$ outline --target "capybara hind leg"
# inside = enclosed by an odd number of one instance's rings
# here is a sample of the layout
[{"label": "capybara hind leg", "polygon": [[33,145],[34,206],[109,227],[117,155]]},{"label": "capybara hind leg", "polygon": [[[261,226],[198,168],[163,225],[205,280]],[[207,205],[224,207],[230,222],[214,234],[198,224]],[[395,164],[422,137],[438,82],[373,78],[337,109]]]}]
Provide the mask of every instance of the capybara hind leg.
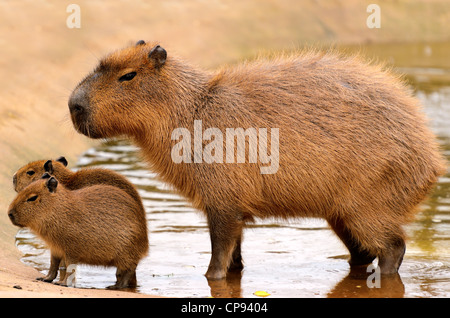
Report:
[{"label": "capybara hind leg", "polygon": [[233,254],[235,255],[237,264],[240,260],[240,247],[236,249],[238,242],[239,244],[242,233],[243,225],[242,215],[236,213],[219,211],[211,209],[207,209],[207,216],[210,233],[211,245],[212,251],[211,260],[207,271],[205,275],[208,279],[220,279],[225,278],[228,268],[231,263]]},{"label": "capybara hind leg", "polygon": [[115,285],[109,286],[108,285],[107,289],[116,289],[133,288],[137,286],[136,272],[135,270],[125,269],[120,269],[118,268],[116,272],[116,281]]},{"label": "capybara hind leg", "polygon": [[380,269],[381,274],[390,275],[388,274],[393,274],[397,273],[400,266],[401,265],[406,248],[405,242],[403,238],[399,236],[391,240],[390,244],[388,244],[386,249],[379,256],[379,261],[378,265]]},{"label": "capybara hind leg", "polygon": [[348,228],[348,227],[340,218],[336,218],[332,220],[328,220],[329,224],[333,230],[346,246],[350,253],[350,257],[349,262],[350,266],[357,266],[369,264],[376,258],[376,255],[373,255],[361,247],[360,243],[356,240]]}]

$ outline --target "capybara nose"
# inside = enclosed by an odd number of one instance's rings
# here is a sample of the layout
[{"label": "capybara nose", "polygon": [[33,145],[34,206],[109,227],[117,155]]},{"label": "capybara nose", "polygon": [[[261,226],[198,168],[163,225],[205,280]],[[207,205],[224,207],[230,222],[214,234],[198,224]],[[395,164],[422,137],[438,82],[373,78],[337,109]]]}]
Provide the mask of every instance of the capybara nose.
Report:
[{"label": "capybara nose", "polygon": [[88,99],[84,89],[80,88],[79,88],[74,91],[69,99],[68,105],[69,107],[70,113],[74,116],[80,115],[84,114],[87,110],[88,106]]},{"label": "capybara nose", "polygon": [[8,214],[9,217],[12,222],[14,223],[14,215],[15,211],[13,209],[9,211]]},{"label": "capybara nose", "polygon": [[84,107],[82,105],[75,103],[69,105],[70,111],[72,113],[76,113],[80,114],[84,112]]}]

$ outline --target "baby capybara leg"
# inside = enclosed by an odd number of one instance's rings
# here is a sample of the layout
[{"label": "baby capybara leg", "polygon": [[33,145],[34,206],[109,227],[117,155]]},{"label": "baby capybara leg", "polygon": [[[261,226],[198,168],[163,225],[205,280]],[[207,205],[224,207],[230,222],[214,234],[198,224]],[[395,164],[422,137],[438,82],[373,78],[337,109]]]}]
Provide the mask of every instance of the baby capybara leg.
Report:
[{"label": "baby capybara leg", "polygon": [[59,267],[62,259],[60,258],[62,257],[58,257],[53,254],[51,256],[51,261],[49,270],[48,274],[44,277],[38,277],[37,280],[40,280],[46,282],[52,282],[56,277],[58,273]]},{"label": "baby capybara leg", "polygon": [[221,279],[226,277],[227,270],[232,263],[235,266],[242,266],[242,261],[240,255],[240,242],[243,226],[243,222],[242,215],[239,213],[221,211],[209,208],[206,211],[210,235],[212,252],[211,259],[208,269],[205,275],[208,279]]},{"label": "baby capybara leg", "polygon": [[342,220],[341,218],[335,218],[328,221],[329,225],[336,234],[341,240],[350,252],[350,257],[349,262],[350,266],[356,266],[370,264],[377,256],[371,253],[362,247],[360,243],[351,232]]},{"label": "baby capybara leg", "polygon": [[73,286],[76,278],[76,262],[66,256],[62,258],[61,262],[61,266],[63,266],[63,268],[60,272],[60,279],[57,283],[56,281],[55,284],[65,286]]},{"label": "baby capybara leg", "polygon": [[401,265],[406,248],[405,242],[402,235],[393,235],[387,243],[385,250],[382,251],[379,256],[379,260],[378,265],[380,269],[381,274],[390,275],[388,274],[393,274],[397,273],[400,266]]},{"label": "baby capybara leg", "polygon": [[64,279],[65,279],[67,270],[66,266],[65,259],[63,258],[60,263],[59,272],[59,279],[58,284],[61,284]]}]

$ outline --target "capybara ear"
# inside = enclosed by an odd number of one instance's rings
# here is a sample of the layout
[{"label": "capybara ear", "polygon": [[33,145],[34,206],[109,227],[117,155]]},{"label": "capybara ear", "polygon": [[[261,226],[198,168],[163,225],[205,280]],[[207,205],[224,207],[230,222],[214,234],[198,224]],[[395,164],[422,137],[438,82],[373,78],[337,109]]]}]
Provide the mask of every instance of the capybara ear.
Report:
[{"label": "capybara ear", "polygon": [[41,177],[41,179],[48,179],[52,176],[47,172],[45,172]]},{"label": "capybara ear", "polygon": [[143,45],[145,45],[146,44],[144,40],[138,40],[140,41],[136,42],[136,46]]},{"label": "capybara ear", "polygon": [[44,170],[49,173],[51,174],[53,173],[53,169],[52,160],[49,160],[45,162],[44,166]]},{"label": "capybara ear", "polygon": [[154,61],[155,68],[159,68],[163,66],[165,64],[167,56],[167,54],[166,50],[159,45],[156,45],[150,52],[148,56],[148,57]]},{"label": "capybara ear", "polygon": [[52,178],[49,178],[46,184],[48,189],[51,193],[54,193],[56,190],[58,183],[58,182],[54,177],[50,177]]},{"label": "capybara ear", "polygon": [[57,159],[56,160],[56,161],[61,163],[65,166],[67,167],[68,163],[68,162],[64,156],[62,156]]}]

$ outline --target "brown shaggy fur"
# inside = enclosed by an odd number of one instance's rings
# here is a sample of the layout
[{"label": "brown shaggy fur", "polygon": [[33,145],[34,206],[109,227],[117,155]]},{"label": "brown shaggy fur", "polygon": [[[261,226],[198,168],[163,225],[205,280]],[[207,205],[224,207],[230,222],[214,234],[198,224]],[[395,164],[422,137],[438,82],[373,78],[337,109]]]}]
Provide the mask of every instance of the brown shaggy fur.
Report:
[{"label": "brown shaggy fur", "polygon": [[[34,182],[20,191],[8,209],[8,214],[13,224],[22,227],[28,227],[46,242],[52,252],[52,261],[58,264],[61,259],[66,265],[82,263],[86,264],[117,267],[117,283],[109,288],[117,288],[136,287],[136,268],[139,262],[148,252],[148,242],[146,222],[139,217],[141,206],[129,195],[119,188],[108,185],[95,185],[76,190],[68,190],[53,177],[46,179],[41,179]],[[60,280],[65,284],[69,275]]]},{"label": "brown shaggy fur", "polygon": [[[229,269],[242,268],[240,249],[243,226],[255,218],[321,217],[325,219],[350,251],[352,265],[368,264],[377,256],[382,273],[395,273],[400,266],[405,248],[403,226],[413,219],[416,207],[425,197],[445,167],[434,136],[428,128],[417,101],[399,80],[378,66],[368,65],[358,58],[310,51],[249,62],[233,67],[227,67],[213,74],[195,68],[166,52],[154,43],[139,43],[112,53],[101,60],[99,66],[76,87],[68,102],[75,129],[92,138],[105,138],[123,135],[131,137],[142,149],[145,157],[162,180],[172,185],[207,215],[212,245],[212,257],[206,276],[210,278],[223,278]],[[279,170],[274,174],[260,174],[260,163],[173,163],[170,150],[178,142],[170,139],[173,129],[184,127],[193,132],[194,120],[202,120],[203,130],[214,126],[224,132],[226,128],[279,128]],[[136,75],[124,80],[124,74]]]},{"label": "brown shaggy fur", "polygon": [[115,186],[125,191],[139,203],[142,207],[140,213],[141,217],[145,219],[145,211],[142,204],[141,198],[133,184],[122,175],[111,170],[100,168],[84,168],[74,172],[67,167],[67,161],[63,156],[55,160],[40,160],[29,163],[18,170],[13,177],[13,184],[16,192],[19,192],[31,183],[41,178],[44,173],[48,173],[53,176],[69,190],[74,190],[93,185],[100,184]]},{"label": "brown shaggy fur", "polygon": [[[101,184],[114,186],[123,190],[131,196],[139,207],[138,213],[136,216],[139,222],[146,222],[145,210],[141,198],[132,183],[128,181],[125,177],[111,170],[99,168],[89,168],[81,169],[75,172],[67,168],[67,161],[63,156],[55,160],[42,160],[31,162],[19,169],[13,176],[13,183],[15,191],[19,192],[33,182],[41,178],[44,173],[48,173],[53,176],[69,190],[75,190],[94,185]],[[36,279],[48,282],[52,282],[60,271],[60,284],[66,276],[64,260],[62,260],[56,255],[51,255],[51,263],[49,272],[45,277]]]}]

